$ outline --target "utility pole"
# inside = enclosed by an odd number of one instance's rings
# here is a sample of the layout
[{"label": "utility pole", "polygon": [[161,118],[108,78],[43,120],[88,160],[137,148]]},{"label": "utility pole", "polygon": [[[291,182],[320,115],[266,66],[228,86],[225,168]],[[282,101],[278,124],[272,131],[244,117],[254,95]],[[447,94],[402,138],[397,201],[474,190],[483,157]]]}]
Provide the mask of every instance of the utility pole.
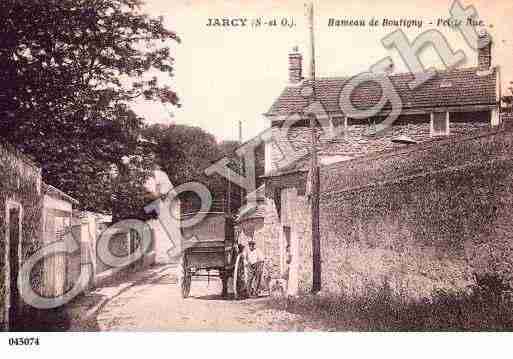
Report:
[{"label": "utility pole", "polygon": [[[230,172],[228,172],[228,199],[227,197],[229,215],[231,216],[233,215],[232,206],[232,202],[231,198],[232,194],[232,185],[231,181]],[[238,131],[239,147],[242,143],[242,121],[238,120]],[[241,187],[240,193],[239,208],[242,206],[243,194],[243,190]],[[242,171],[242,166],[240,168],[238,163],[238,162],[235,158],[234,160],[235,160],[236,167],[241,169]],[[237,201],[236,204],[234,205],[237,205]]]},{"label": "utility pole", "polygon": [[242,121],[239,120],[238,122],[239,136],[239,140],[241,146],[242,144]]},{"label": "utility pole", "polygon": [[[239,138],[239,147],[242,146],[242,121],[238,120]],[[240,175],[244,175],[245,170],[244,165],[245,167],[244,160],[244,156],[242,156],[240,160]],[[240,197],[239,206],[241,209],[243,205],[244,195],[244,188],[240,186]]]},{"label": "utility pole", "polygon": [[[319,194],[320,192],[320,177],[317,152],[317,138],[316,131],[317,123],[315,114],[309,114],[311,137],[311,156],[309,177],[311,188],[310,198],[311,204],[311,226],[312,248],[312,293],[318,293],[321,289],[321,259],[320,236],[320,218],[319,220],[320,204]],[[311,66],[310,66],[312,86],[312,103],[317,100],[315,66],[315,53],[314,30],[314,16],[313,3],[310,3],[308,11],[310,36],[311,53],[310,54]]]}]

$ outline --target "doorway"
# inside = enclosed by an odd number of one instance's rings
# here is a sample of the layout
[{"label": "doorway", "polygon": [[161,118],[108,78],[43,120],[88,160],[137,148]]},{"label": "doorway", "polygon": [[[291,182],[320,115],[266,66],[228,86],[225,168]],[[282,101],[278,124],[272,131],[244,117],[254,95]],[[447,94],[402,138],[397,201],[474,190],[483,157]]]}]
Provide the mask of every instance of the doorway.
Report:
[{"label": "doorway", "polygon": [[9,275],[6,276],[6,282],[7,294],[6,307],[7,325],[9,330],[15,330],[20,317],[21,299],[17,284],[18,275],[20,270],[20,250],[22,223],[22,209],[21,205],[11,202],[7,202],[6,221],[7,226],[6,231],[7,238],[6,243],[8,243],[8,250],[6,254],[7,258],[7,268],[9,268]]}]

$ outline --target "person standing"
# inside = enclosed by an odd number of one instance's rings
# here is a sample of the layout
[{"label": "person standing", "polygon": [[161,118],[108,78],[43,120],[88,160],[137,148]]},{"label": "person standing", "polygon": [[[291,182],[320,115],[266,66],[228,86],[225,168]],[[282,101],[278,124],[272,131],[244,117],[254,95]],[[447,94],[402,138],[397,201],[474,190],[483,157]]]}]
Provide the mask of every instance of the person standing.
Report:
[{"label": "person standing", "polygon": [[263,271],[264,263],[264,259],[262,254],[260,250],[256,248],[255,240],[250,240],[248,244],[249,250],[247,253],[247,260],[249,272],[248,279],[248,287],[249,296],[258,297],[260,289],[260,287]]}]

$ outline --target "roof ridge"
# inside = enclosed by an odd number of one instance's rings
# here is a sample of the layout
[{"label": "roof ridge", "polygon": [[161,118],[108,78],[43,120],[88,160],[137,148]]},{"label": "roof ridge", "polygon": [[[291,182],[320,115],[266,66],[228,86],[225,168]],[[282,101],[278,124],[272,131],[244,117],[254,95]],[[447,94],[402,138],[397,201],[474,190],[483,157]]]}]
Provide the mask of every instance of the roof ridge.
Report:
[{"label": "roof ridge", "polygon": [[[420,73],[406,72],[386,75],[396,88],[398,94],[405,103],[411,103],[413,107],[468,105],[467,101],[476,104],[489,104],[496,101],[496,82],[498,71],[498,66],[493,67],[484,74],[478,66],[469,66],[440,69],[436,69],[436,75],[430,78],[420,87],[412,89],[407,85]],[[302,96],[301,88],[315,85],[318,89],[319,94],[323,96],[327,110],[333,109],[338,102],[337,93],[352,78],[339,76],[341,77],[324,77],[316,78],[315,83],[310,79],[306,79],[298,86],[292,86],[286,85],[279,96],[273,103],[271,107],[264,115],[268,116],[294,113],[297,109],[307,105],[307,101]],[[379,79],[377,73],[376,76],[367,78],[364,84],[359,84],[358,89],[353,94],[354,103],[364,106],[376,104],[379,99],[369,82],[374,82]],[[440,86],[443,90],[438,91],[438,85],[444,84],[444,80],[455,83],[451,86]]]},{"label": "roof ridge", "polygon": [[[479,66],[473,66],[469,67],[461,68],[458,67],[442,69],[435,69],[437,74],[443,73],[447,73],[463,71],[477,71],[479,68]],[[358,75],[354,75],[352,76],[324,76],[316,77],[315,81],[324,80],[346,80]],[[422,72],[401,72],[397,73],[392,73],[389,77],[397,77],[401,76],[410,75],[422,74]],[[303,82],[310,82],[313,80],[310,78],[305,78]],[[495,67],[491,68],[495,70]],[[286,87],[292,87],[287,85]]]}]

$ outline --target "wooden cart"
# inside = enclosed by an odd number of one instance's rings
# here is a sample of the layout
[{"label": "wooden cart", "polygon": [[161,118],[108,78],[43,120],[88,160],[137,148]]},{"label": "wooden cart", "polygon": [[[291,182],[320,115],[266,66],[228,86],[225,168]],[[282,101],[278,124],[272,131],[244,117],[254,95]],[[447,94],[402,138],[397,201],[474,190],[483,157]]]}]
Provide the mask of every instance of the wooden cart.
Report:
[{"label": "wooden cart", "polygon": [[193,277],[219,277],[222,282],[222,295],[227,298],[228,292],[228,281],[232,278],[235,298],[238,298],[243,290],[244,284],[244,268],[243,257],[235,240],[233,219],[227,214],[220,212],[212,212],[207,214],[201,222],[191,227],[184,229],[184,237],[189,238],[194,235],[198,241],[191,247],[185,249],[183,255],[181,262],[181,289],[183,298],[189,297]]}]

